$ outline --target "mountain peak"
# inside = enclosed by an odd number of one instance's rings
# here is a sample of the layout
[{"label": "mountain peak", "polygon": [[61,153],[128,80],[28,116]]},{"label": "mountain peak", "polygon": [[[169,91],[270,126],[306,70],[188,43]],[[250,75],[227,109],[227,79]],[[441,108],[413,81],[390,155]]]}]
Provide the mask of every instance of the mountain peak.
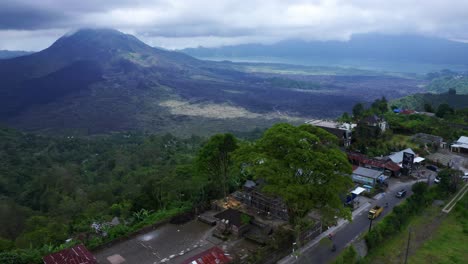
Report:
[{"label": "mountain peak", "polygon": [[135,52],[146,53],[153,49],[132,35],[123,33],[117,30],[105,28],[100,28],[96,29],[92,28],[84,28],[66,34],[57,40],[49,49],[56,51],[65,50],[68,52],[87,54],[93,56],[99,54],[109,54],[119,52]]}]

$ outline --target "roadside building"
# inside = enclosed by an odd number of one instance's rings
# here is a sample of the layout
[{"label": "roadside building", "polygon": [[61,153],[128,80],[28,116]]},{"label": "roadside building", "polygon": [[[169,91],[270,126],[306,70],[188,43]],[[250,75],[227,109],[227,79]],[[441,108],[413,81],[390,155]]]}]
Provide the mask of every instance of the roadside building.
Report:
[{"label": "roadside building", "polygon": [[352,180],[357,183],[363,184],[365,188],[367,186],[374,187],[378,182],[383,183],[387,177],[384,175],[382,171],[361,167],[358,167],[353,171],[352,176]]},{"label": "roadside building", "polygon": [[352,133],[352,129],[356,126],[355,124],[343,123],[338,123],[333,121],[323,120],[311,120],[304,122],[307,124],[313,125],[321,128],[334,135],[339,139],[340,145],[347,147],[349,147],[351,143]]},{"label": "roadside building", "polygon": [[60,251],[43,257],[44,264],[75,264],[73,263],[80,264],[96,264],[98,263],[96,259],[87,248],[83,245],[76,245],[76,246],[66,249]]},{"label": "roadside building", "polygon": [[466,136],[461,136],[458,140],[451,145],[451,151],[453,152],[464,153],[468,153],[468,137]]},{"label": "roadside building", "polygon": [[410,148],[408,148],[401,151],[393,153],[392,154],[388,156],[388,160],[389,159],[400,166],[400,168],[403,162],[404,153],[409,153],[416,156],[415,152]]},{"label": "roadside building", "polygon": [[368,168],[382,171],[385,175],[397,177],[401,175],[401,167],[397,164],[390,160],[381,160],[370,158],[365,155],[359,153],[353,152],[348,152],[347,155],[350,162],[354,165]]}]

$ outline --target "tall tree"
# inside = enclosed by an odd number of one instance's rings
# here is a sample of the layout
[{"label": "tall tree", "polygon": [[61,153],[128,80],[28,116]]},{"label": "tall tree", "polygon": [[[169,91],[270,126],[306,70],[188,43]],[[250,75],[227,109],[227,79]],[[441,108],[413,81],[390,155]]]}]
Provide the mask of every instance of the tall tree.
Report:
[{"label": "tall tree", "polygon": [[437,109],[436,114],[437,117],[444,118],[445,116],[449,114],[453,114],[454,112],[454,110],[446,103],[442,103],[444,104],[440,104]]},{"label": "tall tree", "polygon": [[250,145],[243,146],[239,151],[246,155],[237,155],[243,165],[243,172],[249,174],[255,178],[265,180],[266,184],[263,188],[265,192],[282,197],[287,204],[291,221],[304,217],[313,208],[320,212],[325,221],[330,220],[335,216],[350,218],[350,211],[344,207],[339,194],[344,194],[351,185],[351,179],[345,175],[351,174],[351,167],[345,155],[337,146],[337,138],[324,130],[310,125],[304,125],[297,127],[287,124],[277,124],[265,132],[262,138]]},{"label": "tall tree", "polygon": [[371,111],[372,109],[374,113],[379,114],[383,114],[388,111],[388,102],[384,95],[382,98],[378,99],[377,99],[373,102],[371,106]]},{"label": "tall tree", "polygon": [[352,110],[353,116],[355,119],[359,119],[362,115],[364,112],[365,108],[363,104],[361,103],[357,103],[353,108]]},{"label": "tall tree", "polygon": [[229,179],[230,168],[232,167],[233,161],[231,155],[238,147],[237,139],[232,134],[226,133],[228,134],[218,134],[211,137],[202,147],[197,157],[196,165],[200,172],[209,175],[209,181],[212,183],[220,182],[222,186],[222,191],[225,198],[228,192],[227,184]]}]

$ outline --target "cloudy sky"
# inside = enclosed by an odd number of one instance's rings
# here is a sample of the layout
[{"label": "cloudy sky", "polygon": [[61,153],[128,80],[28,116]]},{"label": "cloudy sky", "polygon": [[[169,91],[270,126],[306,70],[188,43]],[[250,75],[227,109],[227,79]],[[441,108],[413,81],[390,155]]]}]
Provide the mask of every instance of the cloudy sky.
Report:
[{"label": "cloudy sky", "polygon": [[39,50],[45,48],[64,33],[83,27],[111,27],[135,35],[150,45],[173,49],[177,48],[203,46],[214,46],[254,42],[269,43],[290,38],[301,38],[309,40],[347,40],[352,34],[374,32],[389,34],[420,34],[464,41],[468,41],[468,0],[289,0],[105,0],[0,0],[0,49],[21,50]]}]

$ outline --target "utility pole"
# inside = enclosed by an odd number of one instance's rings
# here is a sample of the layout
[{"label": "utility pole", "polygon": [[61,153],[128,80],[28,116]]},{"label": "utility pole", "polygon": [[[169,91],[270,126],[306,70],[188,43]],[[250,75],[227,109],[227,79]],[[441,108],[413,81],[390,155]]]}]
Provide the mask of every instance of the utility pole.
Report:
[{"label": "utility pole", "polygon": [[410,239],[411,232],[411,228],[409,228],[408,230],[408,234],[407,247],[406,249],[405,262],[403,263],[407,264],[407,260],[409,251]]}]

